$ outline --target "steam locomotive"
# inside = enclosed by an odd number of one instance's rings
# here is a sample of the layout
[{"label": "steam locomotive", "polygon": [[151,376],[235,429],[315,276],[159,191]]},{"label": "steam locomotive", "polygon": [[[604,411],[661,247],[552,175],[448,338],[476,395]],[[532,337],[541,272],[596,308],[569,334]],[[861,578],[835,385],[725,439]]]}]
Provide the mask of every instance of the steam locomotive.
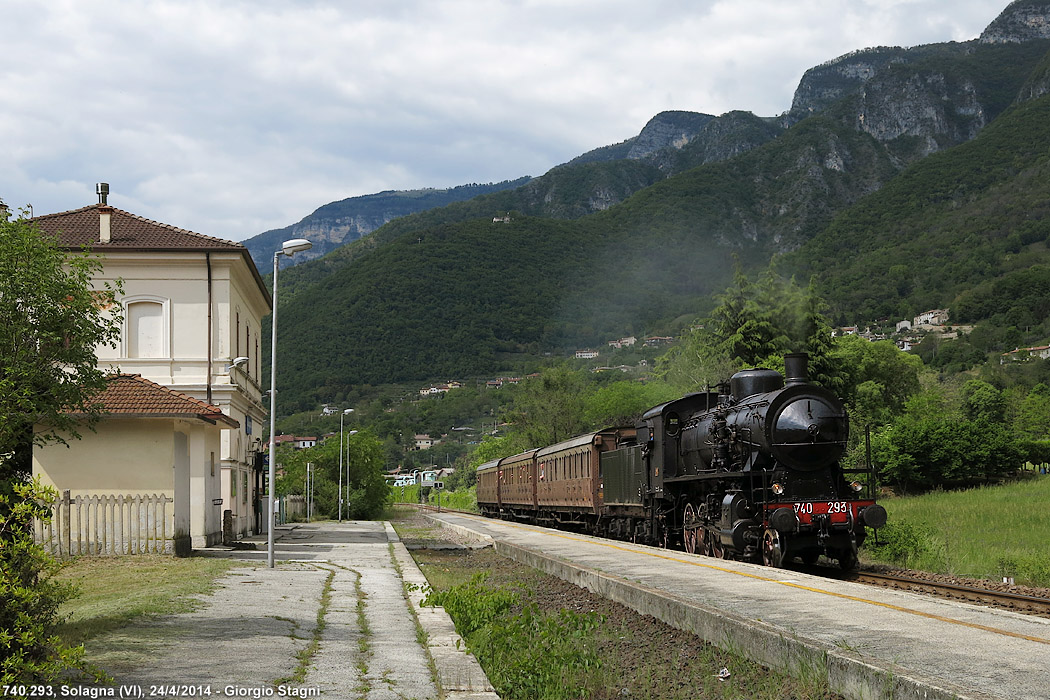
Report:
[{"label": "steam locomotive", "polygon": [[478,466],[477,501],[483,515],[518,520],[666,547],[674,546],[720,558],[748,560],[779,568],[794,557],[813,564],[822,554],[848,570],[857,566],[857,549],[868,532],[886,524],[886,510],[874,501],[874,475],[867,469],[845,470],[840,463],[848,439],[848,417],[842,403],[834,394],[808,380],[808,355],[786,355],[784,373],[759,368],[738,372],[716,392],[693,393],[648,410],[635,426],[607,428],[551,446],[492,461]]}]

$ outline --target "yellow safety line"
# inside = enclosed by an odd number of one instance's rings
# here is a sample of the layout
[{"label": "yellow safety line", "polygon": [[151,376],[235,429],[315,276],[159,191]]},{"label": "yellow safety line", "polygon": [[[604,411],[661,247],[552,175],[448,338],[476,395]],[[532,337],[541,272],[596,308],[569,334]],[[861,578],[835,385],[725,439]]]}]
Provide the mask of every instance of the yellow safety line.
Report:
[{"label": "yellow safety line", "polygon": [[[1050,645],[1050,640],[945,617],[921,611],[859,597],[811,587],[795,583],[695,561],[621,546],[611,542],[597,541],[593,538],[584,539],[556,531],[545,533],[538,533],[573,541],[593,544],[625,552],[645,555],[698,567],[714,570],[758,580],[871,605],[926,618],[1024,640]],[[505,521],[463,514],[461,516],[528,531],[527,527]]]}]

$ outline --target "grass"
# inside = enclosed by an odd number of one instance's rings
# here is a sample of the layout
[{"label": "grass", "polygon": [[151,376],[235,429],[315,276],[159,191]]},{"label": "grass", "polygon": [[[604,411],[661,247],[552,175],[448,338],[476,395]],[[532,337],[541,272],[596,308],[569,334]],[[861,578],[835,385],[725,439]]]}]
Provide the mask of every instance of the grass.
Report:
[{"label": "grass", "polygon": [[82,557],[74,559],[64,565],[56,578],[73,583],[79,588],[77,596],[63,604],[58,613],[67,619],[55,631],[65,643],[77,645],[105,632],[122,627],[141,617],[186,612],[200,604],[192,597],[215,589],[214,581],[238,563],[229,560],[201,558],[176,558],[158,555],[136,555],[115,557]]},{"label": "grass", "polygon": [[1019,584],[1050,586],[1050,519],[1047,515],[1047,505],[1050,501],[1050,476],[1037,476],[1006,485],[951,492],[935,492],[919,496],[892,498],[880,500],[888,512],[888,525],[879,536],[882,546],[875,546],[871,539],[865,546],[864,561],[886,563],[939,573],[997,580],[1009,576]]}]

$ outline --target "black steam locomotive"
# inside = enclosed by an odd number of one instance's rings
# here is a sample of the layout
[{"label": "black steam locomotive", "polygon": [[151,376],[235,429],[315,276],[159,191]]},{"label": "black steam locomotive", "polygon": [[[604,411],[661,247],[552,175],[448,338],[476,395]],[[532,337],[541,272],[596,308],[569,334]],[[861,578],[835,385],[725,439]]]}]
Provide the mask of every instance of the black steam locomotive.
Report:
[{"label": "black steam locomotive", "polygon": [[806,354],[785,356],[785,374],[759,368],[739,372],[717,392],[691,394],[648,410],[635,427],[605,429],[555,445],[483,464],[478,469],[478,505],[484,514],[582,530],[602,535],[662,546],[676,545],[714,557],[752,560],[779,567],[795,556],[810,564],[823,554],[847,570],[857,566],[857,546],[863,542],[867,529],[884,526],[887,512],[874,501],[874,477],[866,470],[844,470],[840,464],[848,436],[848,419],[842,402],[832,393],[808,381]]}]

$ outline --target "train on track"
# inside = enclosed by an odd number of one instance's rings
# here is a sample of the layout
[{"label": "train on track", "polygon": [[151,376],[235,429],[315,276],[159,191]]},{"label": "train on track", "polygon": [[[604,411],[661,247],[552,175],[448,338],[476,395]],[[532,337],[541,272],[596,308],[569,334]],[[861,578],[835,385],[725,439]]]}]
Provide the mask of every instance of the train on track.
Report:
[{"label": "train on track", "polygon": [[840,463],[848,438],[848,417],[841,399],[808,379],[808,355],[786,355],[784,374],[764,368],[739,371],[716,392],[693,393],[648,410],[634,426],[608,428],[478,466],[477,501],[483,515],[528,522],[664,547],[674,546],[720,558],[754,561],[778,568],[794,557],[813,564],[822,554],[848,570],[857,566],[857,549],[871,529],[884,526],[887,512],[874,499],[875,479],[870,469],[844,469]]}]

